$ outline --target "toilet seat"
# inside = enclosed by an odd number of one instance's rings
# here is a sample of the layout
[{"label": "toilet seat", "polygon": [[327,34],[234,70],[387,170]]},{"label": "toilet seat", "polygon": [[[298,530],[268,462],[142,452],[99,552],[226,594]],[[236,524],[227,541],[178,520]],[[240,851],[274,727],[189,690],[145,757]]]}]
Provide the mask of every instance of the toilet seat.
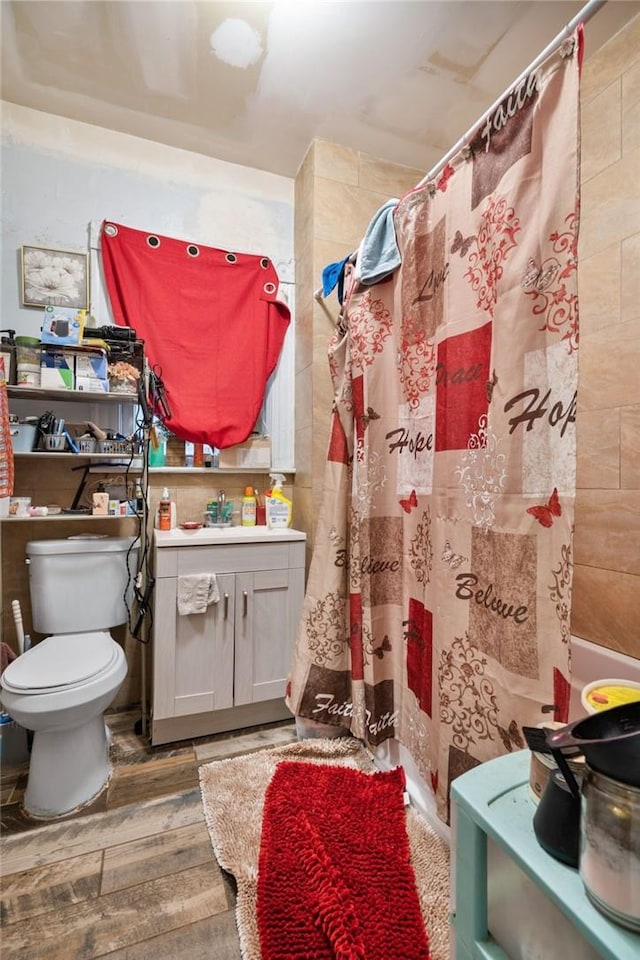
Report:
[{"label": "toilet seat", "polygon": [[2,676],[2,687],[7,691],[24,695],[71,690],[97,678],[112,667],[119,655],[119,647],[107,631],[59,635],[47,638],[15,660],[7,667]]}]

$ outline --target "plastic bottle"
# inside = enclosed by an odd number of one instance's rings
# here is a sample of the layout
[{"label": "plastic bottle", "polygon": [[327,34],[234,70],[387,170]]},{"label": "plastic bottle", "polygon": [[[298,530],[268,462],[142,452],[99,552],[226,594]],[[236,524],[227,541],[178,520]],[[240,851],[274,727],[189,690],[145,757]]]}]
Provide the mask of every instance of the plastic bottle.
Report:
[{"label": "plastic bottle", "polygon": [[148,465],[151,467],[155,466],[160,467],[166,465],[166,457],[167,441],[166,434],[156,425],[151,427],[150,435],[150,439],[148,459]]},{"label": "plastic bottle", "polygon": [[257,504],[255,494],[252,487],[246,486],[241,506],[241,526],[256,526],[256,508]]},{"label": "plastic bottle", "polygon": [[157,526],[159,530],[166,531],[170,530],[172,526],[172,504],[170,499],[169,490],[165,487],[163,490],[162,496],[159,502],[157,515],[158,519]]},{"label": "plastic bottle", "polygon": [[291,526],[292,518],[292,501],[285,496],[282,489],[282,485],[286,478],[281,474],[270,474],[273,485],[266,501],[266,506],[267,524],[270,529],[281,529]]}]

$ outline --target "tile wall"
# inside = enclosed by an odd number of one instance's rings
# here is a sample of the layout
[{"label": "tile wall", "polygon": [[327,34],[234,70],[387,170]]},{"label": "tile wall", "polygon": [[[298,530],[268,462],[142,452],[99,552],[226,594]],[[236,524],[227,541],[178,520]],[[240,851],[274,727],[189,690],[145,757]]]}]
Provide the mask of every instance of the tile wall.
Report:
[{"label": "tile wall", "polygon": [[640,594],[640,17],[635,18],[592,57],[588,58],[588,24],[586,28],[587,52],[582,78],[582,197],[579,257],[580,346],[577,427],[577,477],[572,632],[597,644],[640,658],[640,632],[638,628],[638,598]]},{"label": "tile wall", "polygon": [[371,157],[358,151],[321,140],[314,140],[297,175],[295,189],[296,326],[295,433],[296,467],[294,508],[294,526],[307,532],[307,549],[309,555],[313,545],[316,521],[322,498],[324,472],[333,394],[328,366],[327,347],[338,318],[340,307],[336,290],[325,300],[316,300],[313,293],[321,286],[322,270],[327,264],[340,261],[357,248],[373,215],[389,198],[401,196],[420,181],[426,172]]}]

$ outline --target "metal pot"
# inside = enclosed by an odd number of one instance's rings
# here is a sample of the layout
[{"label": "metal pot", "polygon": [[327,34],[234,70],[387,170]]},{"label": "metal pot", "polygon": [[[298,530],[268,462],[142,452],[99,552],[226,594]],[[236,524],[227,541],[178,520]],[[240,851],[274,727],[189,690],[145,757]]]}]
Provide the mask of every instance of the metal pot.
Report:
[{"label": "metal pot", "polygon": [[566,755],[583,754],[590,768],[625,784],[640,787],[640,701],[609,709],[570,724],[556,731],[547,731],[546,742],[556,758],[566,750],[572,751]]},{"label": "metal pot", "polygon": [[619,782],[592,769],[588,765],[583,779],[580,821],[580,848],[579,870],[587,895],[597,909],[610,919],[629,929],[640,932],[640,789]]}]

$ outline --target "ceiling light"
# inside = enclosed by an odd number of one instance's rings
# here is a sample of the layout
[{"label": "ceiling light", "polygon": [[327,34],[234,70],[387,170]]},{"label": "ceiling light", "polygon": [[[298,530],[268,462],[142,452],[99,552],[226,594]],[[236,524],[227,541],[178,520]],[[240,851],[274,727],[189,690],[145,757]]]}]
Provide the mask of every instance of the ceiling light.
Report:
[{"label": "ceiling light", "polygon": [[261,37],[248,23],[240,19],[228,18],[210,36],[211,51],[222,61],[232,66],[246,68],[257,62],[263,52]]}]

